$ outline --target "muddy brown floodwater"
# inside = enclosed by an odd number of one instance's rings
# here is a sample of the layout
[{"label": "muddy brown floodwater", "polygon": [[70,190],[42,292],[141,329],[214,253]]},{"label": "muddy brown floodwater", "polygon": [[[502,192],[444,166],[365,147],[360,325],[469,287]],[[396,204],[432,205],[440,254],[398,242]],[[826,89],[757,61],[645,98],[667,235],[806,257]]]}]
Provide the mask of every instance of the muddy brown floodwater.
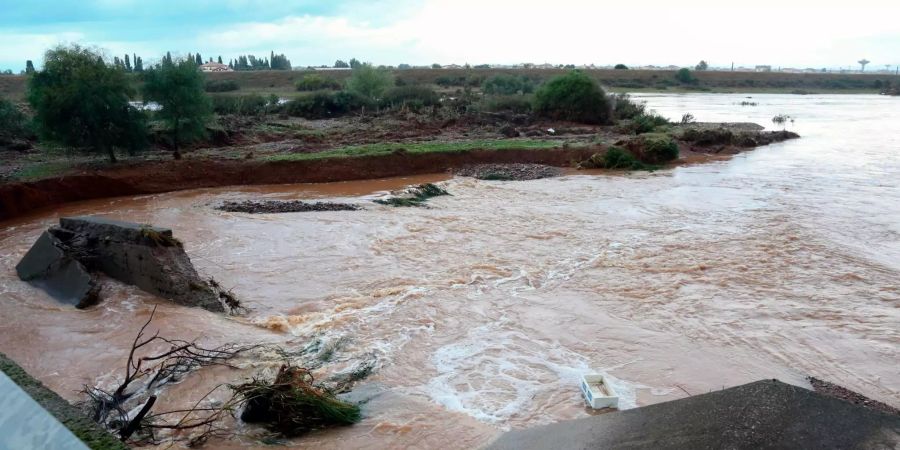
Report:
[{"label": "muddy brown floodwater", "polygon": [[[74,401],[81,386],[113,383],[135,332],[154,305],[159,305],[157,324],[166,336],[210,342],[274,342],[297,349],[313,339],[344,343],[320,372],[325,376],[365,357],[377,361],[377,371],[360,387],[383,392],[364,406],[365,418],[359,425],[314,433],[289,443],[324,448],[466,448],[485,444],[503,431],[587,415],[576,383],[581,373],[602,372],[615,381],[624,408],[661,402],[769,377],[804,386],[806,374],[831,381],[900,407],[900,128],[900,101],[890,97],[753,95],[756,107],[739,107],[744,95],[645,95],[651,107],[674,119],[689,111],[702,121],[754,121],[767,125],[774,114],[790,114],[802,139],[761,148],[725,161],[649,173],[622,174],[570,173],[563,177],[522,182],[481,181],[440,175],[347,183],[209,189],[78,203],[4,224],[0,239],[0,349],[65,397]],[[233,318],[169,304],[129,287],[108,283],[103,304],[83,312],[59,304],[15,277],[13,267],[43,229],[69,214],[93,214],[172,227],[203,274],[212,275],[244,299],[251,310],[245,317]],[[250,198],[327,200],[363,204],[364,211],[250,215],[213,210],[217,202]],[[439,181],[454,195],[430,199],[431,208],[393,208],[370,203],[387,190],[425,181]],[[214,381],[234,381],[264,368],[253,360],[238,371],[212,370],[170,388],[167,403],[196,398]],[[263,446],[245,437],[215,447]]]}]

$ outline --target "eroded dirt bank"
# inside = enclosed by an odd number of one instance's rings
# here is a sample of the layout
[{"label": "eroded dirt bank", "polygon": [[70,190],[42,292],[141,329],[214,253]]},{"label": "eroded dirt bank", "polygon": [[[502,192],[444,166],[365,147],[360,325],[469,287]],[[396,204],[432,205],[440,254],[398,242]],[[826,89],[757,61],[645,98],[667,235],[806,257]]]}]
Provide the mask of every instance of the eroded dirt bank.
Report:
[{"label": "eroded dirt bank", "polygon": [[575,162],[589,157],[597,148],[586,147],[574,149],[518,150],[481,150],[420,154],[395,153],[390,155],[293,161],[272,161],[193,159],[147,162],[104,169],[84,171],[80,174],[31,182],[6,184],[0,187],[0,220],[7,220],[38,209],[69,202],[116,196],[158,193],[189,189],[235,185],[277,184],[360,180],[440,172],[453,168],[474,164],[493,163],[537,163],[558,166],[570,166]]}]

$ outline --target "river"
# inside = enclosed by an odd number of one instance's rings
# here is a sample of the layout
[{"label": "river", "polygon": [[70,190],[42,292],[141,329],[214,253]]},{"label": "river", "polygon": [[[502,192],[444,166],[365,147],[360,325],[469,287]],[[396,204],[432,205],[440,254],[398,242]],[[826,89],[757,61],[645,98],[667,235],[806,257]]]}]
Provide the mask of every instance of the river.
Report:
[{"label": "river", "polygon": [[[756,149],[726,160],[649,173],[571,173],[559,178],[522,182],[482,181],[438,175],[344,183],[220,188],[81,202],[6,223],[0,235],[0,349],[66,398],[75,400],[82,385],[109,385],[119,373],[134,334],[155,304],[159,309],[154,324],[164,335],[210,343],[274,342],[297,349],[316,339],[336,345],[335,357],[320,370],[323,377],[366,358],[377,368],[360,388],[379,393],[364,406],[365,420],[354,426],[313,433],[290,444],[326,448],[467,448],[488,443],[502,431],[586,416],[577,385],[581,373],[602,372],[614,380],[624,408],[671,400],[770,377],[805,386],[807,374],[834,382],[895,406],[900,406],[900,127],[900,100],[877,96],[805,95],[646,94],[637,97],[673,120],[690,111],[700,121],[753,121],[772,128],[771,117],[786,113],[796,120],[787,126],[803,138]],[[109,283],[100,306],[81,312],[59,304],[15,277],[14,266],[44,228],[71,214],[93,214],[172,227],[201,272],[219,279],[251,308],[245,316],[233,318],[169,304],[132,288]],[[221,201],[263,197],[274,199],[324,199],[364,204],[365,211],[256,215],[220,212],[210,207]],[[430,199],[431,208],[392,208],[370,202],[388,190],[426,181],[440,181],[453,196]],[[242,369],[192,377],[171,389],[172,403],[201,396],[212,380],[236,381],[278,362],[250,361]],[[220,446],[263,446],[247,437]]]}]

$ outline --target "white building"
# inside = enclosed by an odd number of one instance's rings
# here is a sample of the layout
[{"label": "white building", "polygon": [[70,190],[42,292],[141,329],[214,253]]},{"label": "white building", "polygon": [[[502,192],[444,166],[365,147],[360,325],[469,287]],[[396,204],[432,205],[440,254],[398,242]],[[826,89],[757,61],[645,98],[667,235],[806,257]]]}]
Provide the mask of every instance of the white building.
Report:
[{"label": "white building", "polygon": [[234,71],[230,67],[224,64],[219,63],[215,62],[210,62],[200,65],[200,69],[204,72],[229,72]]}]

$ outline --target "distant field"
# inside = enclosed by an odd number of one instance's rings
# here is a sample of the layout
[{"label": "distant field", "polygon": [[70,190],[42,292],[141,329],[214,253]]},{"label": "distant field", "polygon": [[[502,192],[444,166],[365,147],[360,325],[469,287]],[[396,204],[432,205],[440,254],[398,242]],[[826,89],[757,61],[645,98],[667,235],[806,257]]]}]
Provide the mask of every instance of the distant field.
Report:
[{"label": "distant field", "polygon": [[[895,75],[873,74],[746,72],[692,71],[698,82],[692,84],[683,84],[675,81],[675,71],[661,70],[590,70],[586,71],[612,91],[663,91],[680,92],[687,91],[710,92],[791,92],[796,91],[846,93],[878,93],[883,85],[889,82],[894,85],[900,84],[900,77]],[[568,69],[410,69],[394,71],[395,76],[401,83],[414,84],[435,84],[446,89],[458,89],[466,86],[478,88],[485,79],[498,74],[510,74],[526,76],[538,82],[544,81],[554,76],[568,72]],[[241,88],[234,93],[272,93],[283,95],[295,92],[293,84],[310,71],[243,71],[207,74],[210,80],[234,80]],[[0,95],[8,98],[23,99],[26,81],[25,76],[0,76]],[[314,72],[326,78],[342,80],[350,75],[350,71],[326,71]]]}]

